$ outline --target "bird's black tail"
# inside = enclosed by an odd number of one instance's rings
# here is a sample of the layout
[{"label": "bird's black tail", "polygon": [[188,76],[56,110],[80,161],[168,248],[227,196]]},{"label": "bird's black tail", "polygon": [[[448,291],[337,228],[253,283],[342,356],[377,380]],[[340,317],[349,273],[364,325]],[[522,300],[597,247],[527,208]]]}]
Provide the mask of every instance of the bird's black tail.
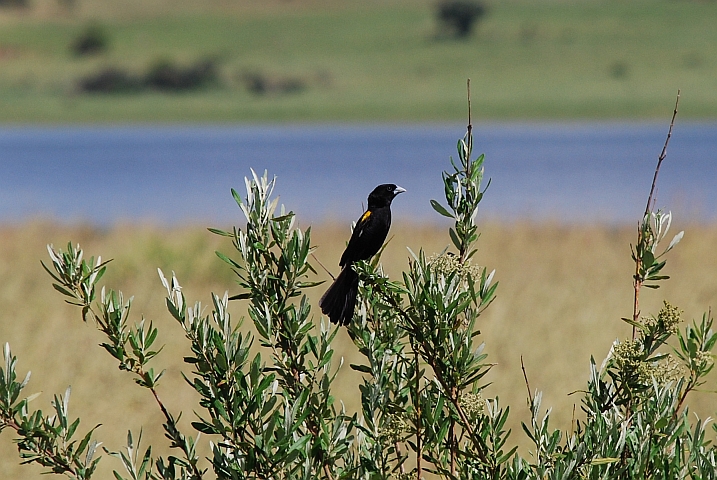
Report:
[{"label": "bird's black tail", "polygon": [[353,316],[358,288],[358,274],[352,269],[350,264],[347,264],[338,276],[322,297],[319,303],[322,312],[328,316],[331,322],[344,326],[350,322]]}]

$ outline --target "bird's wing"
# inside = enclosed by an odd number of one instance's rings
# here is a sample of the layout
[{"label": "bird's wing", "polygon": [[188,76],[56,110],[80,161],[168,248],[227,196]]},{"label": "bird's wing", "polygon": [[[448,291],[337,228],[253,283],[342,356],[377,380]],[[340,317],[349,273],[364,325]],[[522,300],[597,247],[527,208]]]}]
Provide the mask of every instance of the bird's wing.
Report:
[{"label": "bird's wing", "polygon": [[365,232],[370,228],[373,222],[374,218],[371,210],[367,210],[358,220],[354,228],[348,244],[341,258],[340,265],[343,267],[346,263],[350,263],[363,258],[363,254],[360,240]]}]

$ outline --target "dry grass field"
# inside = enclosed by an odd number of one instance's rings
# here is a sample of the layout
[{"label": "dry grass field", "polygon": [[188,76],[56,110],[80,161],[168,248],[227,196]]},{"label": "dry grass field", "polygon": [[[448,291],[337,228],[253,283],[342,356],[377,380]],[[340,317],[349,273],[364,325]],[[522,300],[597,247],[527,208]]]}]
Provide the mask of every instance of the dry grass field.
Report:
[{"label": "dry grass field", "polygon": [[[231,244],[196,225],[168,229],[138,225],[118,225],[104,230],[83,225],[59,226],[45,221],[0,226],[0,342],[9,342],[18,359],[19,376],[29,369],[34,373],[26,393],[44,392],[31,405],[49,412],[51,396],[72,385],[70,415],[82,417],[81,432],[101,422],[97,436],[110,450],[122,447],[127,429],[144,429],[144,439],[163,449],[162,418],[149,393],[136,386],[128,374],[118,371],[115,362],[98,346],[103,337],[90,325],[83,324],[77,310],[63,303],[39,263],[47,258],[46,245],[65,246],[68,240],[80,243],[87,254],[114,259],[102,283],[134,296],[134,319],[148,318],[160,328],[160,341],[167,345],[153,365],[168,371],[158,390],[172,412],[185,411],[182,422],[186,430],[196,408],[192,390],[184,384],[179,371],[190,372],[180,359],[187,349],[179,328],[164,310],[163,290],[155,269],[160,266],[168,275],[174,269],[189,301],[209,302],[209,291],[236,293],[231,273],[213,253],[216,249],[229,253]],[[527,418],[526,390],[520,365],[522,355],[532,388],[544,391],[544,406],[554,406],[553,417],[558,426],[568,427],[580,395],[568,395],[585,384],[591,354],[600,363],[615,338],[629,335],[629,328],[618,319],[631,313],[631,267],[629,247],[635,235],[632,227],[487,222],[483,227],[476,261],[496,270],[498,296],[479,323],[489,360],[497,364],[489,375],[488,396],[499,396],[503,404],[511,405],[512,442],[527,446],[518,422]],[[684,241],[670,254],[665,272],[673,277],[660,290],[643,292],[643,313],[656,313],[664,298],[685,310],[684,319],[697,318],[717,301],[717,226],[686,225],[676,221],[673,228],[686,230]],[[449,243],[443,227],[397,223],[383,260],[387,274],[396,279],[409,258],[405,246],[430,252],[440,251]],[[349,231],[347,225],[318,224],[312,228],[317,257],[327,266],[335,265]],[[20,465],[10,432],[0,434],[0,470],[3,479],[39,479],[40,468]],[[340,331],[336,347],[346,360],[338,390],[350,409],[357,407],[356,375],[347,364],[359,360],[346,334]],[[713,396],[696,392],[690,403],[703,417],[715,413]],[[111,468],[121,468],[117,460],[104,458],[97,478],[111,478]],[[324,287],[311,291],[312,305],[316,305]],[[233,305],[238,319],[242,305]],[[714,379],[704,389],[715,390]]]}]

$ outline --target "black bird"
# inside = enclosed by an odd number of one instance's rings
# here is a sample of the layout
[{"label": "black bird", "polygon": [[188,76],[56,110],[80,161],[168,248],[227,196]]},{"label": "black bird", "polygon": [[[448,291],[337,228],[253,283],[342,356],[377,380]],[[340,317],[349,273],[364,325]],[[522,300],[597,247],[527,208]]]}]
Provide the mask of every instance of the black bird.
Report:
[{"label": "black bird", "polygon": [[339,263],[343,269],[322,297],[319,304],[323,313],[327,315],[331,322],[346,326],[350,322],[353,316],[358,286],[358,276],[351,266],[356,261],[367,260],[377,253],[386,239],[391,223],[391,203],[394,197],[406,190],[394,184],[384,184],[376,187],[368,196],[368,208],[358,220],[353,230],[352,235]]}]

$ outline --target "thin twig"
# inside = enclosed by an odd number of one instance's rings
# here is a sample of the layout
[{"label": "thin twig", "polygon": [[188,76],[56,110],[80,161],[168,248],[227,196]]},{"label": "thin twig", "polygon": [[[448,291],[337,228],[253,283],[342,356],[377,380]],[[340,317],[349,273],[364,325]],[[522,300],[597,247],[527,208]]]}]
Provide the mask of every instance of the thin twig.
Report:
[{"label": "thin twig", "polygon": [[467,80],[468,112],[468,122],[467,129],[469,138],[473,130],[472,129],[471,108],[471,99],[470,82],[470,78],[467,79]]},{"label": "thin twig", "polygon": [[650,192],[646,206],[645,215],[647,215],[650,211],[657,179],[662,161],[666,158],[667,148],[671,137],[674,124],[678,111],[678,107],[680,96],[680,90],[678,89],[676,100],[671,121],[663,148],[659,157],[657,165],[654,174]]},{"label": "thin twig", "polygon": [[417,480],[421,480],[422,472],[422,447],[423,449],[421,430],[422,426],[421,417],[420,392],[420,367],[418,350],[414,348],[415,364],[415,379],[416,377],[415,386],[416,410],[416,460]]},{"label": "thin twig", "polygon": [[450,398],[451,402],[459,415],[463,423],[463,426],[468,432],[472,442],[477,449],[480,460],[487,464],[489,463],[486,453],[486,447],[483,442],[483,439],[477,435],[477,434],[473,429],[469,420],[466,415],[457,398],[456,399]]},{"label": "thin twig", "polygon": [[[636,258],[636,272],[634,278],[634,291],[633,314],[633,322],[637,322],[639,318],[640,313],[639,304],[639,294],[642,283],[640,279],[639,272],[641,266],[641,262],[640,258]],[[634,340],[636,335],[636,327],[634,324],[632,327],[632,340]],[[638,233],[638,245],[641,240],[641,233]],[[639,231],[641,232],[641,227],[639,226]]]},{"label": "thin twig", "polygon": [[473,430],[472,425],[460,404],[457,392],[453,388],[449,386],[437,364],[435,357],[424,351],[424,357],[433,370],[436,378],[445,392],[449,392],[448,397],[462,421],[462,426],[468,433],[469,437],[478,451],[479,457],[484,463],[489,464],[486,454],[487,448],[482,438]]},{"label": "thin twig", "polygon": [[449,428],[448,437],[450,444],[450,472],[452,477],[455,477],[456,473],[457,442],[455,430],[455,418],[451,416],[450,419],[450,424]]},{"label": "thin twig", "polygon": [[[674,124],[678,110],[680,95],[680,90],[678,90],[672,117],[666,138],[656,166],[647,202],[643,220],[647,217],[654,205],[654,193],[659,172],[663,161],[666,157],[668,144],[672,135]],[[634,280],[634,289],[633,314],[632,318],[633,322],[637,322],[640,316],[639,299],[639,294],[643,281],[640,277],[640,272],[642,265],[642,260],[636,254],[636,266]],[[638,234],[637,245],[642,245],[644,240],[642,237],[642,221],[638,225]],[[632,338],[634,341],[636,334],[636,325],[632,326]]]},{"label": "thin twig", "polygon": [[680,397],[672,417],[673,419],[677,417],[678,413],[682,407],[682,406],[688,395],[697,385],[698,378],[691,372],[691,377],[689,382],[685,389]]},{"label": "thin twig", "polygon": [[405,474],[405,471],[403,455],[398,441],[394,441],[394,448],[396,452],[398,462],[400,462],[399,465],[399,470],[401,474]]},{"label": "thin twig", "polygon": [[[470,77],[467,81],[467,91],[468,113],[468,121],[466,137],[468,154],[465,160],[467,166],[466,169],[466,173],[468,178],[472,177],[471,167],[472,165],[470,161],[470,153],[472,150],[472,111],[471,102]],[[466,263],[469,245],[465,238],[461,238],[461,243],[459,251],[460,264]],[[456,225],[460,222],[456,219]]]},{"label": "thin twig", "polygon": [[328,464],[324,463],[323,466],[324,473],[329,480],[333,480],[333,475],[332,475],[330,470]]},{"label": "thin twig", "polygon": [[[183,435],[176,426],[176,422],[166,408],[154,387],[149,387],[149,388],[162,412],[165,417],[167,424],[173,426],[179,434]],[[193,474],[193,478],[197,480],[201,480],[203,476],[196,463],[196,457],[192,458],[188,449],[186,449],[186,443],[178,447],[184,454],[191,468]]]},{"label": "thin twig", "polygon": [[532,412],[532,408],[534,400],[527,375],[524,365],[523,358],[522,354],[520,358],[521,363],[521,367],[523,374],[525,382],[526,387],[528,392],[528,397],[530,401],[531,410]]},{"label": "thin twig", "polygon": [[[638,236],[635,251],[635,261],[634,290],[633,311],[632,340],[634,341],[637,333],[636,324],[640,316],[639,297],[640,290],[644,280],[640,274],[642,267],[642,259],[638,254],[645,241],[643,237],[643,223],[646,217],[650,214],[655,202],[654,195],[656,184],[660,168],[663,161],[666,157],[668,145],[671,137],[674,124],[678,110],[680,95],[680,90],[678,90],[672,117],[666,138],[661,152],[659,156],[653,178],[649,195],[647,200],[645,212],[642,220],[638,225]],[[630,398],[626,406],[625,413],[625,417],[629,426],[632,413],[632,398]],[[625,465],[630,454],[627,444],[621,454],[621,465]]]},{"label": "thin twig", "polygon": [[332,279],[333,280],[335,281],[336,277],[329,271],[317,257],[312,253],[311,255],[316,261]]},{"label": "thin twig", "polygon": [[155,389],[153,387],[149,387],[149,388],[162,412],[165,417],[168,421],[171,421],[172,417],[171,416],[164,405]]}]

